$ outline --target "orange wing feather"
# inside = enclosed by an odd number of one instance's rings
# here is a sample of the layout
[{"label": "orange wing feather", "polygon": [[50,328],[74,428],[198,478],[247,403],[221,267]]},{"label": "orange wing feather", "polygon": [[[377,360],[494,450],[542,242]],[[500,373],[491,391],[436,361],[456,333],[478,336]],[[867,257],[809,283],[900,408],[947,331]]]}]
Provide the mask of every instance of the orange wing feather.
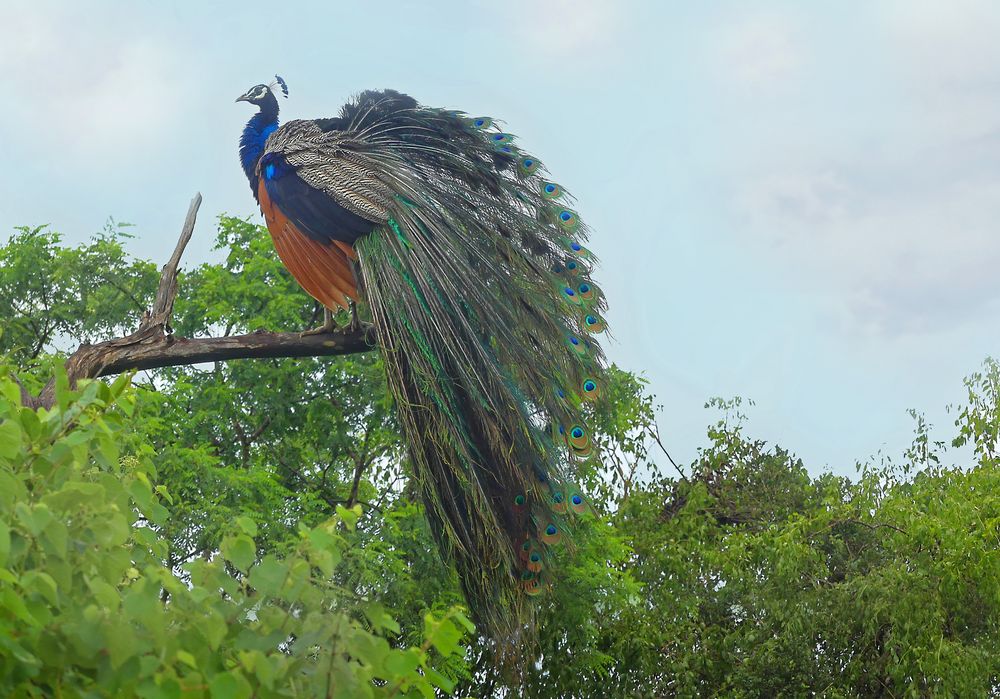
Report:
[{"label": "orange wing feather", "polygon": [[328,244],[321,243],[305,235],[270,201],[262,178],[258,187],[259,203],[278,256],[294,278],[307,293],[331,310],[348,309],[348,300],[359,300],[352,262],[357,259],[356,253],[349,244],[338,241]]}]

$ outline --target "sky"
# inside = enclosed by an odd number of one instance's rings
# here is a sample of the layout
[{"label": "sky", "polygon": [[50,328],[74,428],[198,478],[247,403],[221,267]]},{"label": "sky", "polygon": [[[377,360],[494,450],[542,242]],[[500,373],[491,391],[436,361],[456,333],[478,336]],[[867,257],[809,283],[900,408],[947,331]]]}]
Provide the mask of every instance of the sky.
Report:
[{"label": "sky", "polygon": [[0,45],[1,128],[6,164],[0,171],[0,242],[18,225],[48,224],[70,244],[84,241],[112,218],[134,224],[131,251],[163,264],[174,244],[189,201],[198,190],[205,199],[186,265],[213,260],[214,218],[223,213],[260,218],[237,160],[238,133],[253,110],[233,100],[249,87],[281,73],[291,88],[282,119],[332,116],[350,95],[367,88],[396,88],[430,105],[498,117],[574,196],[593,231],[590,247],[602,260],[597,278],[610,302],[608,354],[621,367],[645,374],[660,405],[660,430],[675,459],[688,463],[706,443],[705,426],[718,417],[703,406],[711,396],[752,398],[748,432],[800,454],[811,471],[853,475],[856,463],[879,453],[899,455],[912,439],[911,407],[927,414],[939,439],[951,439],[954,416],[944,409],[964,398],[963,380],[1000,346],[1000,234],[1000,4],[989,0],[838,0],[691,3],[645,0],[290,2],[76,2],[0,0],[5,39]]}]

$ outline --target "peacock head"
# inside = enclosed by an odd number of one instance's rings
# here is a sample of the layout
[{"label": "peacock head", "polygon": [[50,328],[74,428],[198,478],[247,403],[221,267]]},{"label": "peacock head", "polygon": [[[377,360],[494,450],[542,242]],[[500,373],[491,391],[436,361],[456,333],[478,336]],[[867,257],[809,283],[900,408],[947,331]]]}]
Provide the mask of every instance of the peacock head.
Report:
[{"label": "peacock head", "polygon": [[283,95],[287,98],[288,94],[287,84],[281,77],[276,75],[275,80],[269,84],[259,84],[252,87],[237,99],[236,102],[248,102],[259,107],[263,111],[272,111],[277,112],[278,105],[273,89],[279,87]]}]

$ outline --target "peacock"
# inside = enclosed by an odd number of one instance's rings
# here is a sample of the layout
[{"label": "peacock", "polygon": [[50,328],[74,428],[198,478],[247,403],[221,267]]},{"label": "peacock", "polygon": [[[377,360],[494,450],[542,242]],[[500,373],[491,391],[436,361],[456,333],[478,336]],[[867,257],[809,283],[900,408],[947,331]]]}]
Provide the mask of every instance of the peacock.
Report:
[{"label": "peacock", "polygon": [[357,303],[367,306],[402,430],[409,446],[412,475],[442,555],[454,565],[472,615],[484,635],[502,643],[521,637],[534,619],[533,599],[550,588],[554,547],[568,544],[573,519],[591,510],[573,478],[582,462],[597,458],[596,444],[585,422],[586,402],[600,398],[606,363],[595,336],[605,330],[605,298],[589,276],[596,258],[584,245],[587,231],[565,189],[493,119],[423,105],[395,90],[363,91],[343,107],[337,117],[279,123],[278,93],[288,97],[287,83],[278,76],[273,83],[255,85],[238,99],[259,108],[241,134],[239,158],[281,260],[301,287],[326,309],[322,331],[333,329],[333,312],[350,309],[355,324]]}]

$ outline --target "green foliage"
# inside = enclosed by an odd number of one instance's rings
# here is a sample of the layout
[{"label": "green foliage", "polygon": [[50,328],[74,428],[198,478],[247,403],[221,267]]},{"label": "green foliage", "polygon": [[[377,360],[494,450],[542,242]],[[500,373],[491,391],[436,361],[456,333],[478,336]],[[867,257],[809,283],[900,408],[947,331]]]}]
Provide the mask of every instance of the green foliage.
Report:
[{"label": "green foliage", "polygon": [[0,314],[4,331],[0,341],[0,356],[9,355],[20,364],[30,363],[61,339],[96,340],[120,335],[130,330],[128,324],[149,307],[159,276],[156,266],[148,261],[135,260],[126,254],[121,245],[126,226],[109,224],[105,231],[78,248],[59,247],[60,236],[44,227],[17,229],[6,245],[0,247]]},{"label": "green foliage", "polygon": [[[898,460],[866,465],[856,480],[810,473],[793,454],[747,435],[743,401],[712,400],[708,407],[721,412],[695,462],[677,470],[669,463],[655,425],[656,405],[641,377],[614,369],[592,418],[606,461],[582,477],[597,512],[582,519],[573,550],[560,553],[550,591],[538,597],[538,647],[524,649],[527,662],[515,682],[495,668],[488,643],[472,635],[464,652],[461,637],[471,631],[455,606],[462,602],[453,571],[441,560],[406,475],[407,463],[376,355],[328,359],[247,361],[163,370],[69,391],[62,380],[57,409],[37,412],[21,408],[18,389],[0,370],[0,694],[31,696],[324,696],[331,682],[341,696],[613,697],[724,696],[990,696],[1000,687],[1000,453],[1000,366],[990,361],[967,381],[968,400],[956,410],[955,452],[931,439],[929,427],[917,413],[914,443]],[[129,258],[113,230],[78,248],[60,248],[56,234],[22,229],[0,251],[0,348],[26,385],[40,386],[65,347],[129,331],[155,288],[155,265]],[[174,326],[184,336],[301,328],[317,323],[318,310],[276,261],[265,231],[240,219],[222,218],[217,242],[227,257],[182,274]]]},{"label": "green foliage", "polygon": [[471,626],[459,610],[424,617],[422,646],[392,647],[400,626],[381,607],[332,581],[349,545],[347,535],[362,513],[358,505],[314,527],[300,526],[286,556],[257,556],[257,526],[251,518],[237,518],[223,538],[218,553],[185,563],[180,576],[163,563],[169,543],[158,530],[169,521],[169,492],[156,485],[156,471],[149,458],[119,452],[120,436],[137,400],[124,377],[110,386],[92,381],[77,391],[59,390],[57,410],[36,412],[19,406],[19,389],[10,380],[0,380],[0,643],[0,694],[15,695],[176,697],[325,696],[434,696],[435,687],[450,690],[454,683],[435,667],[437,659],[453,656]]}]

